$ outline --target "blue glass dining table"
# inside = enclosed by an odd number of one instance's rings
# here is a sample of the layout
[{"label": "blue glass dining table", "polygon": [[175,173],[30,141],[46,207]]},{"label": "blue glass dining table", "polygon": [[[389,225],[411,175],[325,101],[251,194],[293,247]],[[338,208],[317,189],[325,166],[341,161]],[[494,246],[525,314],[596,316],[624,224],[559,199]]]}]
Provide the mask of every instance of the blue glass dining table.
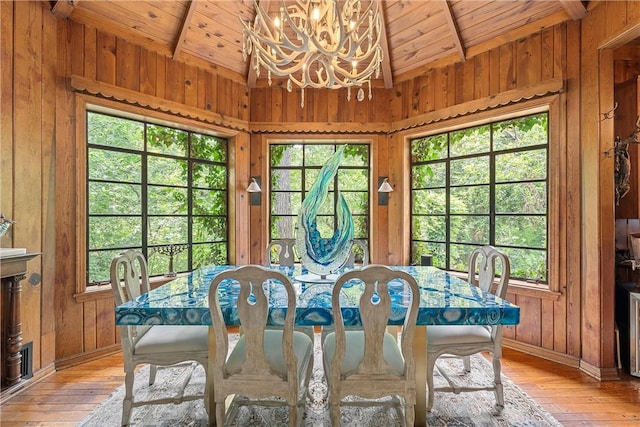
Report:
[{"label": "blue glass dining table", "polygon": [[[431,266],[390,266],[392,268],[406,271],[415,277],[420,287],[420,301],[417,322],[418,327],[414,342],[414,353],[416,361],[416,425],[426,425],[426,326],[431,325],[448,325],[491,324],[517,325],[521,317],[519,307],[490,293],[484,292],[455,275]],[[211,325],[211,317],[208,304],[208,294],[210,283],[217,274],[236,266],[205,266],[171,281],[133,300],[115,307],[116,325],[141,325],[145,324],[180,325]],[[332,284],[336,276],[320,277],[309,273],[302,267],[298,265],[292,267],[270,267],[280,270],[290,277],[297,293],[296,326],[330,326],[333,322],[331,302]],[[239,319],[235,303],[239,289],[236,282],[223,281],[218,289],[224,319],[227,326],[239,326]],[[393,301],[388,325],[402,325],[410,294],[402,282],[388,284]],[[287,299],[280,286],[264,287],[269,301],[268,325],[281,326],[286,310]],[[358,307],[359,285],[355,284],[343,290],[341,297],[342,312],[346,325],[357,326],[360,322]],[[215,351],[215,340],[210,339],[210,355]]]}]

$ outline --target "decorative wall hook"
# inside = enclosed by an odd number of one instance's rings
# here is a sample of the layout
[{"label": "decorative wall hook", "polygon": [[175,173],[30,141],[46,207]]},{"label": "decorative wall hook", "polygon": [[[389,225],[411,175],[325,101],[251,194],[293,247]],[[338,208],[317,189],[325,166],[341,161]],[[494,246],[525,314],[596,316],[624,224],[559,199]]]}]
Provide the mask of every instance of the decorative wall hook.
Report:
[{"label": "decorative wall hook", "polygon": [[615,102],[613,109],[610,110],[604,113],[602,113],[603,119],[602,117],[601,121],[614,118],[615,114],[614,113],[616,109],[617,109],[619,105],[618,102]]}]

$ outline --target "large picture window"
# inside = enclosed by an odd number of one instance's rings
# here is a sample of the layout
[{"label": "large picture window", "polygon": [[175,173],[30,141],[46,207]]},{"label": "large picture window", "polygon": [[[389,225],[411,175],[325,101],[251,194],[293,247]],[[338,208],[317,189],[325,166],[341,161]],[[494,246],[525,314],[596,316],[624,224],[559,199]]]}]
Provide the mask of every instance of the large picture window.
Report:
[{"label": "large picture window", "polygon": [[89,111],[87,115],[87,276],[89,285],[104,283],[109,280],[110,263],[114,256],[126,249],[139,250],[147,257],[150,275],[189,271],[207,264],[228,264],[228,222],[227,213],[228,165],[227,140],[191,131]]},{"label": "large picture window", "polygon": [[[339,145],[334,143],[282,143],[270,145],[270,239],[295,238],[295,228],[298,214],[305,196],[318,176],[321,168],[335,152]],[[354,219],[354,238],[367,240],[369,235],[369,204],[370,156],[368,144],[347,144],[342,162],[330,187],[327,200],[317,218],[318,228],[322,236],[328,237],[332,235],[337,225],[336,207],[338,190],[345,198]]]},{"label": "large picture window", "polygon": [[547,112],[419,138],[411,140],[411,257],[413,263],[419,263],[422,255],[432,255],[434,265],[448,270],[466,271],[469,254],[477,246],[490,244],[502,249],[511,259],[511,278],[544,283],[548,280],[548,114]]}]

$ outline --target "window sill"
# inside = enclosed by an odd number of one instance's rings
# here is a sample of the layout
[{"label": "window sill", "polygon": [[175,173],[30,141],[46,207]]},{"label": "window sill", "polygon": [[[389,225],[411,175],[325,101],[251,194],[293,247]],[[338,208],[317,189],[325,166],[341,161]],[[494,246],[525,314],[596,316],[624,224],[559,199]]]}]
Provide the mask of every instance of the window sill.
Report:
[{"label": "window sill", "polygon": [[[526,281],[513,279],[509,281],[508,293],[516,295],[537,298],[541,299],[558,301],[562,295],[561,293],[550,289],[548,285],[543,285],[535,283],[531,283]],[[449,274],[456,276],[466,281],[468,277],[466,273],[455,272],[449,271]]]},{"label": "window sill", "polygon": [[[79,293],[73,295],[77,303],[81,303],[109,298],[113,299],[113,291],[110,284],[103,285],[99,285],[86,287],[85,292]],[[150,288],[154,289],[175,279],[175,277],[158,276],[150,278]],[[188,273],[183,273],[176,276],[179,277]]]}]

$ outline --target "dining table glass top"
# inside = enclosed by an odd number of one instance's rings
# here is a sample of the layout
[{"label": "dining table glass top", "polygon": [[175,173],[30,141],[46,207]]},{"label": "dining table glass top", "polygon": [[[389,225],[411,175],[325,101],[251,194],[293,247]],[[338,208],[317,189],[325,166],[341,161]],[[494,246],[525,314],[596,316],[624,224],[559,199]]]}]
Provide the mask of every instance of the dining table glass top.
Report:
[{"label": "dining table glass top", "polygon": [[[490,293],[485,292],[454,275],[431,266],[392,266],[392,268],[406,271],[416,278],[420,289],[420,301],[417,325],[492,324],[515,325],[519,323],[520,314],[519,307]],[[206,266],[178,278],[115,308],[116,324],[123,325],[161,324],[172,325],[211,325],[208,298],[209,287],[212,280],[218,273],[237,266]],[[295,324],[301,326],[332,325],[331,295],[334,277],[323,278],[310,274],[302,267],[297,265],[293,267],[268,267],[279,270],[288,275],[294,285],[297,297]],[[225,323],[230,326],[240,325],[236,302],[240,285],[230,280],[221,282],[218,292]],[[286,311],[287,300],[282,286],[275,284],[262,286],[268,297],[269,305],[268,324],[275,326],[283,324]],[[346,286],[341,295],[342,311],[346,327],[360,325],[358,302],[361,292],[361,284],[355,282]],[[389,321],[389,325],[402,325],[411,293],[402,281],[389,283],[392,300],[392,308]]]}]

